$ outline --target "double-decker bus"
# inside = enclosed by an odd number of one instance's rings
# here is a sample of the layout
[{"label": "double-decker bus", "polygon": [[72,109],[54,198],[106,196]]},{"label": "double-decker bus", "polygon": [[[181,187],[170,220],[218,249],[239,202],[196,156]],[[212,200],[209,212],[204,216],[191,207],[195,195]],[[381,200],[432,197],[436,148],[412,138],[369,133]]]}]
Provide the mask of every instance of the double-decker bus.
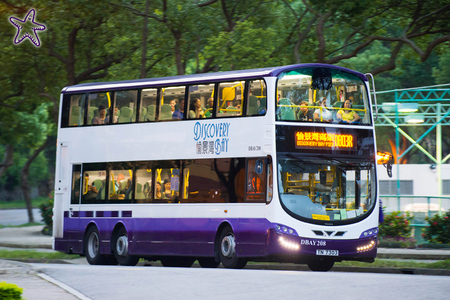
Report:
[{"label": "double-decker bus", "polygon": [[366,75],[345,68],[322,64],[301,64],[280,67],[113,82],[80,84],[62,89],[58,130],[53,236],[55,250],[86,256],[89,264],[108,264],[135,265],[141,258],[153,261],[160,260],[163,265],[189,267],[197,260],[202,267],[217,267],[220,263],[229,268],[243,268],[248,261],[277,261],[307,264],[311,270],[328,271],[337,261],[348,260],[373,262],[377,252],[378,214],[375,138],[369,84]]}]

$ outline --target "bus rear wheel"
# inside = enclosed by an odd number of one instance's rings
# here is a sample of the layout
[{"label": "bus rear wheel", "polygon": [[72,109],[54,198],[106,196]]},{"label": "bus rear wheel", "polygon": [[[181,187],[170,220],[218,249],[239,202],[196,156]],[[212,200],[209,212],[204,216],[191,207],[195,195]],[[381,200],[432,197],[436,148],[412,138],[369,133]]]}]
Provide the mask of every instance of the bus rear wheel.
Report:
[{"label": "bus rear wheel", "polygon": [[216,261],[217,260],[213,257],[203,257],[205,258],[200,258],[198,259],[199,265],[203,268],[216,268],[219,266],[220,262]]},{"label": "bus rear wheel", "polygon": [[127,266],[135,266],[138,262],[140,258],[138,256],[134,256],[129,254],[129,247],[128,236],[125,228],[121,227],[115,236],[114,242],[113,245],[114,247],[113,252],[115,257],[120,265]]},{"label": "bus rear wheel", "polygon": [[189,257],[185,257],[170,256],[166,257],[163,257],[160,259],[161,263],[164,267],[186,267],[188,268],[192,266],[195,261],[195,258]]},{"label": "bus rear wheel", "polygon": [[226,226],[222,231],[220,236],[219,243],[219,253],[220,261],[222,262],[223,266],[227,268],[240,269],[244,268],[247,263],[247,260],[240,258],[236,256],[236,242],[234,233],[230,226]]},{"label": "bus rear wheel", "polygon": [[84,244],[84,250],[86,258],[89,264],[94,265],[110,265],[117,264],[117,262],[113,256],[103,255],[100,252],[100,239],[99,232],[96,226],[90,226],[86,233]]},{"label": "bus rear wheel", "polygon": [[334,265],[334,261],[330,260],[322,259],[314,259],[310,261],[307,264],[310,270],[315,271],[320,271],[325,272],[331,270]]}]

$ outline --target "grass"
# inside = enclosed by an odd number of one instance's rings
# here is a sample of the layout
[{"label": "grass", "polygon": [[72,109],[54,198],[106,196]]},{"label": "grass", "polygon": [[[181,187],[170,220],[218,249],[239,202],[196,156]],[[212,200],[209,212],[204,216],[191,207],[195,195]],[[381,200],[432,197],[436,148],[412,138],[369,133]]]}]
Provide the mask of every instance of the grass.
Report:
[{"label": "grass", "polygon": [[416,268],[439,269],[450,269],[450,260],[439,261],[432,263],[416,262],[412,260],[396,260],[376,259],[374,263],[368,263],[352,261],[346,261],[335,263],[335,266],[350,267],[380,267],[401,268]]},{"label": "grass", "polygon": [[26,227],[37,226],[44,225],[44,223],[38,222],[35,222],[31,223],[27,223],[19,225],[1,225],[0,223],[0,229],[8,227],[8,228],[11,227],[19,227],[17,228]]},{"label": "grass", "polygon": [[80,257],[77,255],[69,255],[64,253],[58,252],[43,252],[31,250],[0,250],[0,259],[4,259],[27,260],[27,259],[34,260],[40,260],[63,259],[75,259]]},{"label": "grass", "polygon": [[[450,269],[450,260],[439,261],[432,263],[417,262],[410,260],[396,260],[376,259],[374,263],[368,263],[351,261],[347,261],[336,263],[335,266],[350,267],[367,267],[402,268],[413,268],[418,269],[422,268],[431,269]],[[70,255],[59,252],[42,252],[31,250],[0,250],[0,259],[31,260],[44,260],[67,259],[76,259],[80,257],[77,255]]]},{"label": "grass", "polygon": [[[26,204],[24,200],[19,200],[15,201],[0,201],[0,209],[26,209]],[[34,208],[38,208],[41,203],[49,199],[45,197],[37,197],[39,198],[32,199],[32,207]]]}]

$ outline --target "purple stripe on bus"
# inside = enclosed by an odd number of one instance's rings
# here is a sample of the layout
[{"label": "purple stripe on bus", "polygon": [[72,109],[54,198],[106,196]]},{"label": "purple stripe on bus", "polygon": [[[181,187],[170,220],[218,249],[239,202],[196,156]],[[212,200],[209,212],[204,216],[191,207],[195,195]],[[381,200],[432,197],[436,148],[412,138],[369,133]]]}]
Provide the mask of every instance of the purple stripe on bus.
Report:
[{"label": "purple stripe on bus", "polygon": [[[224,225],[230,225],[235,233],[237,244],[237,256],[254,258],[263,257],[268,260],[281,260],[295,262],[301,262],[309,257],[316,256],[316,250],[320,249],[329,250],[338,250],[340,258],[351,258],[370,259],[376,257],[376,238],[372,238],[349,240],[330,240],[306,238],[278,233],[274,229],[274,225],[266,219],[224,219],[202,218],[137,218],[133,219],[109,218],[98,218],[86,219],[64,218],[64,239],[55,239],[55,250],[64,252],[81,253],[83,248],[82,243],[85,231],[89,224],[94,224],[98,228],[101,240],[100,251],[104,254],[110,254],[113,229],[119,223],[124,225],[129,236],[134,238],[129,240],[129,250],[132,254],[142,256],[175,255],[194,256],[198,257],[205,256],[214,256],[214,244],[217,237]],[[374,247],[358,254],[357,248],[369,245],[373,242]],[[300,246],[297,250],[290,246],[294,244]],[[280,237],[284,240],[283,244]]]},{"label": "purple stripe on bus", "polygon": [[94,216],[94,212],[92,211],[80,211],[79,214],[80,217],[83,218],[92,218]]},{"label": "purple stripe on bus", "polygon": [[122,217],[124,217],[131,218],[132,216],[132,211],[123,211],[122,213]]}]

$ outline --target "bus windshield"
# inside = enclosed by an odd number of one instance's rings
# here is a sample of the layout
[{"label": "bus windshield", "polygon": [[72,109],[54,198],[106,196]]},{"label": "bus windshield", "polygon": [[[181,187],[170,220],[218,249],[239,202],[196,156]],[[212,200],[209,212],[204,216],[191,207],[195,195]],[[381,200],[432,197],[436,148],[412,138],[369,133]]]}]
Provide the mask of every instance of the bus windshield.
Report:
[{"label": "bus windshield", "polygon": [[342,221],[349,222],[358,220],[371,212],[375,204],[375,192],[376,186],[374,164],[368,160],[336,159],[322,155],[316,157],[300,158],[290,154],[278,156],[278,184],[281,202],[285,210],[294,217],[306,221],[322,221],[342,224]]},{"label": "bus windshield", "polygon": [[360,125],[370,125],[371,123],[369,102],[366,87],[364,81],[359,77],[343,70],[320,67],[307,68],[297,69],[282,73],[278,78],[277,87],[277,112],[276,117],[277,121],[312,122],[345,124]]}]

